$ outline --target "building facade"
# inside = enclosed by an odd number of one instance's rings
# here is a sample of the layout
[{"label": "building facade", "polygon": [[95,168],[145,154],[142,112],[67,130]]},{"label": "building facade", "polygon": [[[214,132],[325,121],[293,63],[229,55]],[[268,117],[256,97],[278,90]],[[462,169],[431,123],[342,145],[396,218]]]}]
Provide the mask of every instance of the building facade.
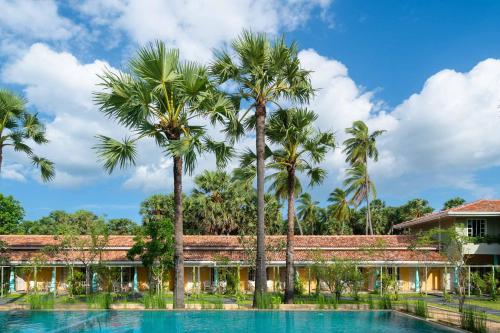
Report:
[{"label": "building facade", "polygon": [[[401,235],[390,236],[296,236],[295,258],[296,272],[305,292],[314,293],[318,287],[313,267],[320,262],[326,264],[340,260],[348,260],[365,274],[365,290],[374,290],[378,288],[381,270],[392,275],[397,279],[400,291],[434,291],[443,289],[443,273],[447,266],[446,259],[439,252],[438,246],[414,247],[416,237]],[[126,253],[134,243],[132,236],[110,236],[97,253],[83,248],[58,251],[46,251],[60,243],[54,236],[30,235],[3,235],[0,239],[7,246],[4,251],[1,277],[4,291],[17,292],[24,292],[35,287],[39,290],[62,293],[66,291],[70,266],[83,272],[88,267],[98,264],[108,267],[114,267],[120,272],[113,286],[114,291],[133,291],[140,292],[148,290],[151,285],[148,272],[139,259],[129,260]],[[239,278],[239,290],[250,293],[254,287],[253,260],[255,253],[255,239],[235,236],[204,236],[184,236],[185,272],[185,292],[212,291],[216,288],[224,288],[224,282],[220,276],[223,269],[229,267],[237,270]],[[266,236],[268,291],[279,291],[284,288],[286,236]],[[325,289],[320,280],[319,288]],[[93,279],[92,288],[96,287]]]}]

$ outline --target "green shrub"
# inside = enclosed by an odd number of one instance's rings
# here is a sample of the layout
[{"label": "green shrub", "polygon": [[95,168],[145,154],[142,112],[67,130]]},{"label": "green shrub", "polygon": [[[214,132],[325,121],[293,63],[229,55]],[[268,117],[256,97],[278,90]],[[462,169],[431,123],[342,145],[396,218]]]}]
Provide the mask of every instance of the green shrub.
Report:
[{"label": "green shrub", "polygon": [[471,332],[478,333],[487,333],[486,324],[487,316],[485,312],[479,311],[472,307],[465,307],[461,315],[461,327],[466,330]]},{"label": "green shrub", "polygon": [[214,302],[213,305],[214,303],[214,309],[224,309],[222,298],[221,296],[218,296]]},{"label": "green shrub", "polygon": [[31,310],[52,309],[54,308],[54,304],[55,300],[54,296],[50,294],[40,294],[34,293],[36,294],[30,294],[27,296],[27,300],[30,306]]},{"label": "green shrub", "polygon": [[368,302],[369,309],[375,309],[375,308],[373,300],[371,293],[369,296],[368,294],[367,304]]},{"label": "green shrub", "polygon": [[305,290],[305,288],[302,279],[301,279],[299,274],[295,274],[294,277],[294,292],[296,295],[300,295],[304,294]]},{"label": "green shrub", "polygon": [[100,294],[92,295],[88,297],[87,298],[87,305],[89,309],[110,309],[113,299],[112,295],[109,293],[104,293]]},{"label": "green shrub", "polygon": [[337,297],[335,295],[331,295],[333,296],[327,298],[327,305],[329,309],[337,309],[338,301],[337,302]]},{"label": "green shrub", "polygon": [[484,281],[486,282],[487,286],[487,290],[490,295],[491,300],[496,301],[497,299],[497,281],[493,274],[491,273],[487,273],[484,277]]},{"label": "green shrub", "polygon": [[403,310],[408,313],[410,312],[410,307],[408,299],[405,298],[403,302]]},{"label": "green shrub", "polygon": [[277,295],[277,297],[270,293],[257,293],[256,296],[256,307],[259,309],[271,309],[278,308],[281,303],[281,296]]},{"label": "green shrub", "polygon": [[445,302],[450,303],[452,302],[452,298],[451,294],[445,291],[443,294],[443,298]]},{"label": "green shrub", "polygon": [[379,301],[379,309],[383,309],[388,310],[392,309],[392,303],[391,299],[389,295],[386,294],[382,296]]},{"label": "green shrub", "polygon": [[427,304],[425,301],[421,300],[417,300],[416,304],[415,305],[415,313],[416,315],[421,317],[426,318],[428,317],[428,311]]},{"label": "green shrub", "polygon": [[146,309],[165,309],[166,307],[166,302],[165,298],[161,295],[151,293],[147,293],[149,294],[144,295],[143,299],[144,305]]}]

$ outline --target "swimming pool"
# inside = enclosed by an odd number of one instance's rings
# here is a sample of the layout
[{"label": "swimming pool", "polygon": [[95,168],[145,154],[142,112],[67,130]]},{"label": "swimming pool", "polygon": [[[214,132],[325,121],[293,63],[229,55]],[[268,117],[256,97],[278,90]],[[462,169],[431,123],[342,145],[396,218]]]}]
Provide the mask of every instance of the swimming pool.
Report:
[{"label": "swimming pool", "polygon": [[222,333],[231,332],[268,333],[287,332],[291,333],[336,332],[382,332],[386,333],[399,332],[439,333],[444,332],[452,332],[453,330],[392,312],[386,311],[376,312],[306,311],[164,311],[17,311],[0,313],[0,328],[3,333],[20,332],[131,332],[178,332],[191,333],[212,332]]}]

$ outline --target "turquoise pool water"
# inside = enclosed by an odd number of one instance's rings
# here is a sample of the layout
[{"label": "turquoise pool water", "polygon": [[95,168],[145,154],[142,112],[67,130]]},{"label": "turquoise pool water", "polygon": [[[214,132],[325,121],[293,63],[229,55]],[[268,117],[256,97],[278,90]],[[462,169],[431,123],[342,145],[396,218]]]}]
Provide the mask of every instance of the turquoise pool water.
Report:
[{"label": "turquoise pool water", "polygon": [[391,312],[300,312],[292,311],[288,312],[278,311],[182,311],[178,312],[166,311],[63,311],[19,311],[0,313],[0,329],[1,333],[21,332],[25,333],[38,332],[173,332],[197,333],[202,332],[227,333],[231,332],[266,333],[287,332],[291,333],[336,332],[354,332],[358,333],[371,332],[376,333],[411,332],[428,333],[452,332],[452,330]]}]

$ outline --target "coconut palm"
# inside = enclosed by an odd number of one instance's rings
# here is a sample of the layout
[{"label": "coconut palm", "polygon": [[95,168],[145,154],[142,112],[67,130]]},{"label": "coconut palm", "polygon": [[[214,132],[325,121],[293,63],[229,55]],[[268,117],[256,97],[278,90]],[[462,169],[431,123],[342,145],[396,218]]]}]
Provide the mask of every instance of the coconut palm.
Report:
[{"label": "coconut palm", "polygon": [[340,188],[336,188],[333,192],[331,192],[329,196],[328,201],[332,203],[329,208],[329,213],[330,211],[332,217],[341,223],[341,234],[345,233],[344,232],[344,228],[345,222],[350,220],[351,216],[351,202],[348,198],[348,193]]},{"label": "coconut palm", "polygon": [[198,155],[208,151],[215,152],[218,166],[224,166],[232,151],[222,143],[216,142],[207,136],[205,128],[194,124],[196,120],[208,118],[212,124],[225,121],[234,114],[232,103],[215,90],[208,76],[206,68],[195,63],[180,61],[178,49],[166,49],[164,43],[158,41],[140,49],[135,57],[128,64],[126,71],[117,74],[107,70],[100,76],[103,91],[96,93],[95,100],[102,112],[130,130],[132,134],[120,141],[102,135],[98,135],[99,143],[95,148],[107,171],[111,173],[117,167],[123,168],[135,164],[137,155],[136,146],[138,140],[145,138],[153,138],[155,143],[173,160],[174,196],[175,213],[174,218],[174,236],[175,240],[174,263],[174,308],[184,308],[184,284],[182,182],[183,167],[185,172],[191,173],[195,167]]},{"label": "coconut palm", "polygon": [[[257,240],[256,263],[256,285],[254,297],[254,307],[257,294],[265,292],[266,288],[264,195],[265,187],[265,124],[267,106],[271,103],[276,104],[283,100],[287,100],[301,103],[308,102],[313,93],[308,71],[301,68],[296,44],[287,45],[283,36],[270,42],[265,34],[245,31],[230,44],[234,52],[220,51],[215,52],[215,60],[211,66],[211,71],[221,84],[228,83],[229,87],[235,87],[235,97],[248,104],[248,108],[239,118],[240,122],[232,122],[227,131],[237,138],[244,133],[245,127],[249,130],[255,129],[256,135],[257,179]],[[255,111],[251,117],[246,117],[251,110]]]},{"label": "coconut palm", "polygon": [[[367,125],[361,121],[355,121],[351,128],[346,128],[346,133],[350,135],[350,137],[344,141],[345,148],[344,149],[344,153],[346,153],[346,162],[349,162],[354,169],[354,164],[359,163],[364,165],[366,175],[365,184],[365,188],[369,188],[368,179],[368,161],[371,157],[374,161],[378,161],[378,151],[376,147],[376,138],[386,131],[378,130],[370,134]],[[366,191],[364,199],[366,200],[366,234],[373,234],[373,229],[371,221],[370,202],[370,191]]]},{"label": "coconut palm", "polygon": [[[375,187],[368,174],[367,170],[366,165],[360,162],[356,162],[352,167],[347,170],[347,177],[344,182],[344,184],[347,188],[346,192],[349,194],[352,194],[352,201],[358,206],[365,199],[367,203],[367,213],[369,210],[369,201],[370,193],[375,199],[376,195],[376,191]],[[373,228],[370,220],[369,219],[370,215],[368,212],[366,215],[367,220],[366,222],[365,233],[373,235]]]},{"label": "coconut palm", "polygon": [[45,133],[45,128],[36,114],[29,113],[26,108],[26,99],[6,89],[0,89],[0,174],[2,165],[4,149],[11,148],[16,152],[20,152],[26,154],[31,160],[33,165],[41,170],[41,178],[44,182],[51,181],[55,175],[54,164],[45,158],[35,155],[32,149],[29,145],[30,141],[39,145],[48,143]]},{"label": "coconut palm", "polygon": [[314,201],[309,193],[303,193],[299,198],[299,204],[297,208],[297,214],[298,218],[302,221],[302,225],[307,226],[308,228],[308,233],[312,235],[316,234],[317,228],[318,216],[319,212],[318,201]]}]

